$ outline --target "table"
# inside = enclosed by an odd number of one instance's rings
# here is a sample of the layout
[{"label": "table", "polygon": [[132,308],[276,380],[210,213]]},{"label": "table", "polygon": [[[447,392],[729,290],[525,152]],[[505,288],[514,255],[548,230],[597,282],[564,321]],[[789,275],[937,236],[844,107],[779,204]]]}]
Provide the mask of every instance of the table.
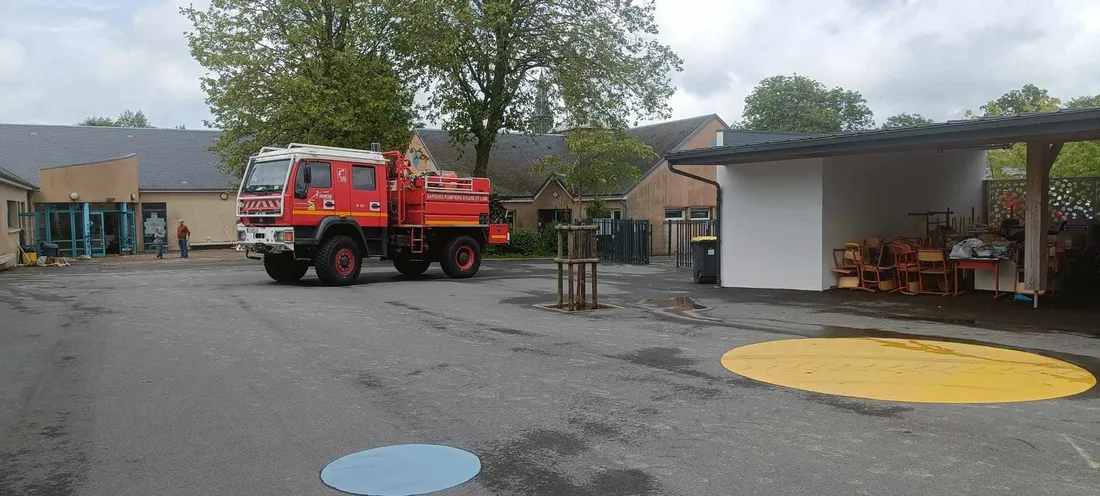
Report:
[{"label": "table", "polygon": [[994,299],[1000,296],[999,289],[999,266],[1002,259],[998,258],[951,258],[954,267],[955,291],[955,295],[959,295],[959,280],[958,275],[960,270],[994,270],[995,290]]}]

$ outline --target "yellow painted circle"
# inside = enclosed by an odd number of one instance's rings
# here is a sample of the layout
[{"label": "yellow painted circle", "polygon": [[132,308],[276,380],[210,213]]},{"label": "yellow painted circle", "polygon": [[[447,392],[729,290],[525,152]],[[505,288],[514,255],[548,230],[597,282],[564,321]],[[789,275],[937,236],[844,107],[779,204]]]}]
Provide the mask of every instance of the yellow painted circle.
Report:
[{"label": "yellow painted circle", "polygon": [[811,338],[764,342],[736,348],[723,355],[721,362],[724,367],[737,374],[766,383],[822,393],[870,399],[930,403],[988,403],[1029,401],[1059,398],[1087,391],[1097,383],[1096,378],[1081,367],[1059,360],[1027,352],[983,346],[937,341],[878,338]]}]

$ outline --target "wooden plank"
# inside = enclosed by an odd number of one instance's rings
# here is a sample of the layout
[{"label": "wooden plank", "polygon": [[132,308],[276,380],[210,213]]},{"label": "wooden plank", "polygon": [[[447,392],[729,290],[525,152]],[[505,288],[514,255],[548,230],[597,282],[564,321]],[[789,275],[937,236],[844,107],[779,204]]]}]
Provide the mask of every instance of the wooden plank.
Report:
[{"label": "wooden plank", "polygon": [[1026,184],[1025,189],[1026,208],[1025,212],[1024,275],[1025,289],[1032,291],[1040,291],[1045,290],[1047,276],[1046,243],[1049,220],[1047,209],[1049,186],[1049,171],[1052,164],[1050,144],[1041,142],[1028,142],[1027,148]]}]

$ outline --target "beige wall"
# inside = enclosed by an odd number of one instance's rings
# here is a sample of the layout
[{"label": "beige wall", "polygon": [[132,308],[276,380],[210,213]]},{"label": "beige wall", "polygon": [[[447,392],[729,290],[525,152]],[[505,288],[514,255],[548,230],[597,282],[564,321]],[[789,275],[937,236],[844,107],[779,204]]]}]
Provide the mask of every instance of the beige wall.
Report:
[{"label": "beige wall", "polygon": [[[521,228],[537,228],[537,211],[544,209],[566,209],[571,210],[574,219],[583,219],[585,214],[585,208],[589,205],[590,201],[575,202],[559,183],[553,182],[544,188],[534,201],[504,201],[505,209],[514,211],[514,227]],[[609,200],[604,202],[608,208],[622,210],[623,206],[620,200]]]},{"label": "beige wall", "polygon": [[34,233],[29,232],[32,227],[30,222],[20,218],[15,219],[20,223],[12,227],[8,226],[9,211],[8,206],[9,201],[22,203],[23,212],[29,212],[34,208],[30,201],[28,189],[11,185],[5,182],[0,182],[0,268],[3,268],[9,255],[16,255],[15,259],[7,262],[9,266],[20,262],[18,255],[19,251],[19,235],[22,229],[27,229],[27,241],[31,241],[31,237]]},{"label": "beige wall", "polygon": [[[636,188],[628,193],[625,216],[631,219],[649,219],[653,230],[653,254],[658,255],[668,255],[667,227],[664,218],[665,208],[712,207],[712,217],[717,195],[713,186],[686,177],[671,173],[663,160],[650,175],[644,178]],[[685,150],[709,147],[722,125],[718,120],[714,119],[709,123],[684,146],[678,150]],[[715,179],[716,175],[715,166],[676,166],[681,170],[710,179]]]},{"label": "beige wall", "polygon": [[[236,230],[237,220],[235,206],[235,197],[231,195],[227,200],[220,199],[221,192],[153,192],[147,191],[141,193],[141,203],[166,203],[170,244],[178,247],[175,232],[179,219],[184,219],[192,233],[191,242],[193,246],[216,244],[236,243]],[[137,228],[140,240],[144,227],[139,219]]]},{"label": "beige wall", "polygon": [[70,194],[74,192],[79,195],[78,202],[129,202],[131,195],[138,195],[138,165],[136,155],[108,161],[40,170],[39,175],[40,190],[35,194],[35,203],[68,203],[72,201]]},{"label": "beige wall", "polygon": [[405,157],[411,162],[415,153],[419,153],[419,164],[413,167],[414,171],[421,172],[432,170],[438,171],[438,167],[431,159],[418,135],[414,134]]}]

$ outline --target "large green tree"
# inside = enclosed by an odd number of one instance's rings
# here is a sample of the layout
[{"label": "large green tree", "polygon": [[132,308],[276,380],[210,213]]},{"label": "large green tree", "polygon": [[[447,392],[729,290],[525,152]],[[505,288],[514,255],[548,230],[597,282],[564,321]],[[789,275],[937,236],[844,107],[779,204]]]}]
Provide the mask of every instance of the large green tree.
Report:
[{"label": "large green tree", "polygon": [[114,119],[108,117],[90,116],[81,121],[76,125],[83,126],[129,127],[138,128],[154,128],[142,110],[134,111],[127,109],[120,114],[118,118]]},{"label": "large green tree", "polygon": [[187,35],[192,56],[210,72],[201,81],[213,119],[206,124],[224,130],[213,148],[220,156],[227,173],[239,178],[248,157],[264,146],[302,142],[331,146],[366,148],[376,141],[388,149],[407,148],[414,119],[415,75],[401,54],[408,51],[397,44],[396,25],[391,21],[399,0],[213,0],[206,11],[191,6],[180,10],[195,26]]},{"label": "large green tree", "polygon": [[[1063,106],[1060,98],[1050,95],[1048,91],[1028,83],[1018,90],[1012,90],[980,107],[980,114],[970,111],[966,112],[971,118],[1009,116],[1029,112],[1050,112],[1065,108],[1091,108],[1100,104],[1100,95],[1074,98]],[[1100,176],[1100,142],[1091,141],[1065,143],[1051,170],[1051,175],[1057,177],[1092,176]],[[991,176],[995,179],[1023,177],[1026,167],[1026,143],[1014,143],[1010,148],[991,150],[987,154]]]},{"label": "large green tree", "polygon": [[[569,116],[574,124],[621,128],[637,118],[665,118],[671,113],[666,100],[673,94],[672,73],[681,69],[681,61],[668,46],[657,42],[653,0],[611,1],[593,0],[407,0],[403,17],[394,21],[402,27],[406,46],[413,50],[431,88],[426,117],[441,122],[457,146],[473,142],[476,155],[474,175],[486,176],[490,151],[501,130],[532,130],[531,121],[546,114],[547,101],[557,115]],[[546,97],[542,103],[537,97],[541,90]]]},{"label": "large green tree", "polygon": [[823,84],[805,76],[795,74],[791,76],[778,75],[762,80],[746,98],[741,126],[746,129],[755,130],[819,133],[831,133],[864,129],[873,126],[873,114],[865,100],[859,92],[837,87],[830,89]]},{"label": "large green tree", "polygon": [[623,131],[588,127],[573,130],[564,138],[569,156],[551,155],[536,162],[530,172],[537,174],[555,173],[564,177],[564,182],[576,195],[597,197],[617,192],[639,178],[640,171],[636,164],[640,162],[651,163],[658,157],[653,148]]},{"label": "large green tree", "polygon": [[883,129],[918,126],[916,125],[930,124],[934,122],[933,120],[918,114],[902,113],[888,117],[881,127]]}]

